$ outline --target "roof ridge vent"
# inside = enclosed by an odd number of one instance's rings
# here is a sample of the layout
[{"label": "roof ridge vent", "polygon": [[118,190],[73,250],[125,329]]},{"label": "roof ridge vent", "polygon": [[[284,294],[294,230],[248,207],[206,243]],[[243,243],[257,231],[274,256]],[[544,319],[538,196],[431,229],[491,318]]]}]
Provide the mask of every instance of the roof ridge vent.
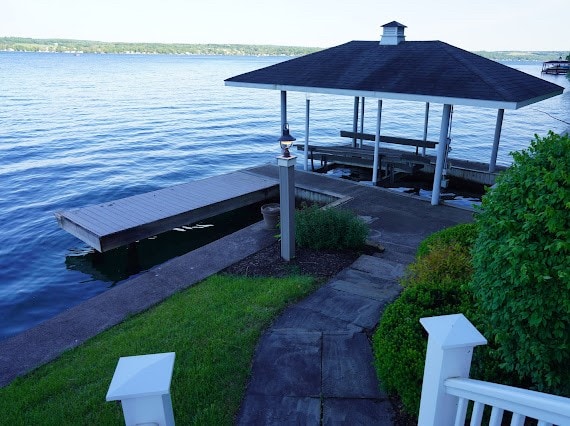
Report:
[{"label": "roof ridge vent", "polygon": [[382,25],[383,31],[379,45],[397,45],[401,42],[405,41],[404,28],[405,30],[406,26],[402,24],[395,21],[392,22]]}]

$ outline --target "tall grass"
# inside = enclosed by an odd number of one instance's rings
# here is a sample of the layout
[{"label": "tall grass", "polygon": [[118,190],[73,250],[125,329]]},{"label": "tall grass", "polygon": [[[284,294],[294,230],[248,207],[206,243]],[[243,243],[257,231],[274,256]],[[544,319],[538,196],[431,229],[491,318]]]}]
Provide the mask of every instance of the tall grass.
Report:
[{"label": "tall grass", "polygon": [[368,226],[352,212],[348,210],[333,208],[322,209],[315,205],[307,208],[295,211],[295,226],[296,234],[295,236],[297,244],[302,247],[308,247],[316,250],[327,249],[339,250],[350,249],[359,249],[364,246],[368,233]]}]

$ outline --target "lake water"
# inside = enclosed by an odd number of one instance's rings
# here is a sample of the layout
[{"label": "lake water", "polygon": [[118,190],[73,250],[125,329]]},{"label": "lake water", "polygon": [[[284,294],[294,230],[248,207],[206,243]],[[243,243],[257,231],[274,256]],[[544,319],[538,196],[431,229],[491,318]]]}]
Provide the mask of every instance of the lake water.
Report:
[{"label": "lake water", "polygon": [[[109,288],[131,272],[125,270],[125,250],[101,258],[80,241],[58,228],[53,212],[116,199],[235,170],[274,161],[280,129],[280,92],[224,87],[223,79],[287,59],[282,57],[223,57],[116,55],[83,55],[0,52],[0,284],[0,339],[16,334]],[[545,135],[548,130],[559,132],[566,130],[570,121],[570,96],[567,89],[563,95],[516,111],[506,111],[498,163],[510,164],[509,152],[527,147],[534,134]],[[497,111],[457,106],[454,110],[451,157],[489,161]],[[311,141],[315,143],[340,141],[339,130],[352,130],[353,98],[311,95]],[[384,100],[383,133],[420,139],[423,134],[424,105]],[[290,93],[288,97],[288,118],[292,134],[304,141],[305,95]],[[431,105],[428,139],[438,139],[441,105]],[[376,101],[366,102],[365,131],[374,134]],[[509,65],[539,77],[541,63],[514,63]],[[164,241],[162,246],[179,245],[175,241],[194,239],[196,229]],[[561,76],[544,76],[549,80],[568,88],[568,80]],[[173,255],[180,254],[187,249],[183,244]],[[161,251],[149,245],[148,252]]]}]

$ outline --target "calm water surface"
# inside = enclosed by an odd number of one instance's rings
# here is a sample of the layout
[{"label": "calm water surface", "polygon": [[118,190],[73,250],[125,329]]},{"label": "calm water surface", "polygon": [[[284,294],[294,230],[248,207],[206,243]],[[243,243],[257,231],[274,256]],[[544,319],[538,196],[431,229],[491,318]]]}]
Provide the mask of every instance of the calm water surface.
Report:
[{"label": "calm water surface", "polygon": [[[281,57],[228,57],[34,54],[30,53],[0,53],[0,236],[0,339],[16,334],[80,302],[104,291],[137,269],[129,270],[126,249],[101,258],[80,241],[58,228],[53,214],[57,211],[111,200],[272,161],[277,153],[275,140],[280,134],[279,92],[228,87],[222,85],[225,78],[285,60]],[[509,152],[525,148],[534,134],[544,135],[549,130],[563,132],[570,121],[570,96],[567,89],[563,95],[516,111],[506,111],[498,163],[510,164]],[[489,161],[497,111],[458,106],[454,111],[451,156],[476,160]],[[353,98],[311,95],[311,142],[316,143],[340,142],[339,130],[351,130]],[[383,133],[420,139],[423,134],[424,105],[385,100],[383,110]],[[300,140],[304,140],[305,95],[290,93],[288,97],[288,118],[293,134]],[[162,246],[172,247],[174,256],[190,249],[187,243],[201,232],[211,232],[216,226],[163,237]],[[428,139],[438,139],[441,105],[432,105]],[[367,100],[364,131],[374,133],[376,101]],[[513,63],[508,65],[540,77],[540,64]],[[151,257],[157,250],[151,241],[140,247]],[[548,80],[569,87],[565,77],[547,76]],[[164,260],[158,257],[138,269],[144,269]]]}]

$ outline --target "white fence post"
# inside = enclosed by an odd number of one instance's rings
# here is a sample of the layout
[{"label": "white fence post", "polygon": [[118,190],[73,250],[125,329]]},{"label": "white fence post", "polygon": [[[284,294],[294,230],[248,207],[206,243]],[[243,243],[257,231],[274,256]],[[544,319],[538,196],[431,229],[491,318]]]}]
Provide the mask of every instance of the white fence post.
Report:
[{"label": "white fence post", "polygon": [[120,358],[106,396],[106,401],[121,400],[125,422],[126,426],[131,426],[144,424],[162,426],[175,426],[170,393],[170,386],[174,363],[175,353],[166,353],[124,357]]},{"label": "white fence post", "polygon": [[461,314],[455,314],[419,319],[422,325],[428,333],[428,341],[419,415],[418,426],[442,426],[453,425],[457,406],[457,398],[445,393],[444,381],[451,377],[468,377],[474,346],[487,344],[487,341],[481,333]]}]

